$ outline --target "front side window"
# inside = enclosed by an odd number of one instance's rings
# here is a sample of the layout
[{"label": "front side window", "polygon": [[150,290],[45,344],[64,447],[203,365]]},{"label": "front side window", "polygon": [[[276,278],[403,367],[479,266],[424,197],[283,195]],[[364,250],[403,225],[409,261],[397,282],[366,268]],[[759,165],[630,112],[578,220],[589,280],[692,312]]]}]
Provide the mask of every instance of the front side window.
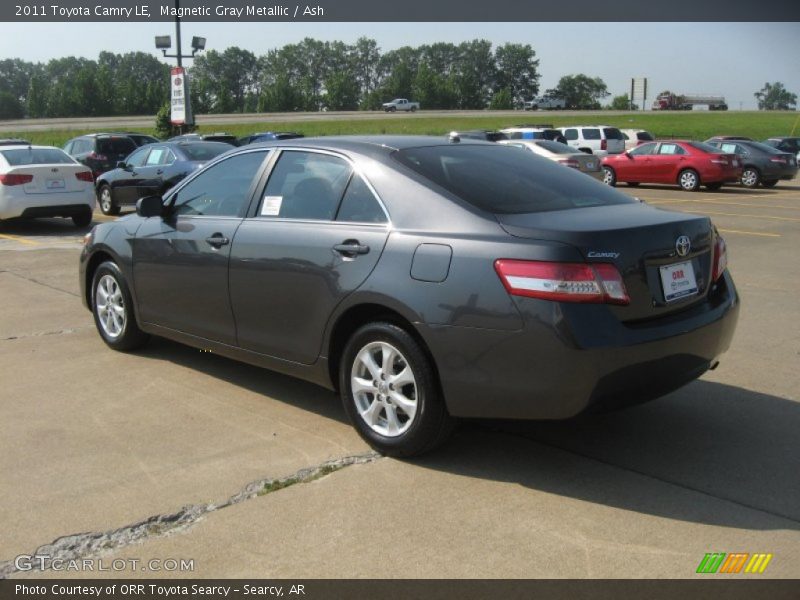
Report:
[{"label": "front side window", "polygon": [[270,175],[258,214],[262,216],[292,219],[333,220],[338,206],[352,173],[352,167],[347,161],[341,158],[325,154],[301,151],[284,151]]},{"label": "front side window", "polygon": [[656,143],[649,143],[647,144],[642,144],[629,151],[630,156],[635,156],[652,155],[656,147]]},{"label": "front side window", "polygon": [[132,167],[142,167],[145,163],[148,156],[149,148],[144,148],[135,152],[126,160],[126,164]]},{"label": "front side window", "polygon": [[217,216],[235,217],[243,215],[250,197],[249,193],[252,184],[269,152],[250,152],[236,155],[213,165],[201,173],[178,191],[173,198],[174,215]]}]

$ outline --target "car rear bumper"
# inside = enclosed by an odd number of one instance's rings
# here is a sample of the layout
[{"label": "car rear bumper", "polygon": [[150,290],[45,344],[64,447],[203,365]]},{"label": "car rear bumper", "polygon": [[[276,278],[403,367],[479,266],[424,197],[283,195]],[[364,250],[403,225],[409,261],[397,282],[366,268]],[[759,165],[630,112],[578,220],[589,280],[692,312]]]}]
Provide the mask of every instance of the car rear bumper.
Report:
[{"label": "car rear bumper", "polygon": [[65,192],[57,194],[32,194],[16,197],[7,197],[0,200],[0,219],[5,219],[18,217],[25,218],[50,217],[67,217],[93,210],[96,202],[92,189],[88,191]]},{"label": "car rear bumper", "polygon": [[539,303],[536,307],[521,307],[527,315],[524,330],[507,332],[457,327],[424,327],[422,333],[435,357],[448,409],[453,416],[520,419],[564,419],[586,412],[618,408],[651,400],[689,383],[717,364],[718,357],[730,346],[738,317],[739,301],[732,279],[726,271],[713,296],[685,311],[648,322],[626,325],[613,318],[608,310],[603,318],[603,305],[570,305],[526,299],[521,301]]}]

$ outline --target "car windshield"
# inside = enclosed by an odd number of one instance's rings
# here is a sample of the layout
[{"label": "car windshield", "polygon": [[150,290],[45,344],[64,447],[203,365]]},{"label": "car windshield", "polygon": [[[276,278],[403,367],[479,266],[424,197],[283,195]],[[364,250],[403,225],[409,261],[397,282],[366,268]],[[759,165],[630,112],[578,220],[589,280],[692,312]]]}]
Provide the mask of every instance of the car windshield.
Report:
[{"label": "car windshield", "polygon": [[688,142],[688,145],[696,149],[709,153],[722,153],[721,149],[708,143],[692,141],[693,142]]},{"label": "car windshield", "polygon": [[207,161],[231,149],[232,145],[220,142],[197,142],[195,143],[186,143],[181,145],[180,148],[190,161]]},{"label": "car windshield", "polygon": [[75,160],[61,150],[44,148],[26,148],[24,149],[12,149],[0,151],[3,156],[10,166],[32,165],[43,164],[76,164]]},{"label": "car windshield", "polygon": [[127,156],[136,149],[136,145],[130,138],[124,137],[115,137],[113,138],[99,138],[97,141],[97,152],[101,154],[114,154]]},{"label": "car windshield", "polygon": [[551,161],[502,145],[471,145],[466,144],[413,148],[397,151],[393,155],[396,160],[471,205],[495,214],[513,214],[551,211],[585,207],[635,203],[634,199]]},{"label": "car windshield", "polygon": [[553,153],[560,154],[574,154],[577,152],[575,148],[562,143],[548,140],[540,140],[533,143]]}]

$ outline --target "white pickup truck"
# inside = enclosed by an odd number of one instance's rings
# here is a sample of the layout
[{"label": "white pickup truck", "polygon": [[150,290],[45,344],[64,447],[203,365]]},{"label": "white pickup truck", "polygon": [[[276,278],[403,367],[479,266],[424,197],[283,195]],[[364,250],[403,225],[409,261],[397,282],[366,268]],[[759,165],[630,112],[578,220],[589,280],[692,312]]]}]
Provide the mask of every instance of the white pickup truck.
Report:
[{"label": "white pickup truck", "polygon": [[382,107],[385,112],[407,111],[414,112],[420,108],[419,103],[410,101],[406,99],[395,99],[390,102],[384,103],[383,102]]},{"label": "white pickup truck", "polygon": [[524,102],[524,110],[535,110],[539,109],[544,110],[551,110],[553,109],[558,110],[566,108],[566,101],[562,98],[545,96]]}]

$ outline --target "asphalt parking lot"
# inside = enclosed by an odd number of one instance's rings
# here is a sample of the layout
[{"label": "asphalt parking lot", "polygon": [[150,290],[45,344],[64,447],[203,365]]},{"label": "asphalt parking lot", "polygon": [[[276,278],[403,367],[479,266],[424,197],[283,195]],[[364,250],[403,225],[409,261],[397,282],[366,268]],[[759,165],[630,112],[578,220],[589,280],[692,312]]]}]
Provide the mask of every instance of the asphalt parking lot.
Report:
[{"label": "asphalt parking lot", "polygon": [[[726,187],[717,192],[689,193],[658,185],[619,189],[667,209],[710,215],[728,242],[729,264],[743,303],[735,342],[716,370],[662,399],[627,411],[558,423],[469,422],[436,454],[408,462],[376,457],[349,426],[337,397],[318,387],[159,339],[135,354],[118,354],[104,347],[78,297],[77,261],[82,235],[68,220],[0,223],[0,360],[4,381],[0,398],[0,518],[5,525],[0,541],[0,576],[43,576],[14,568],[15,556],[36,554],[67,558],[124,559],[125,568],[101,573],[45,571],[44,576],[336,578],[562,577],[589,578],[692,577],[706,552],[772,553],[763,577],[800,578],[800,326],[800,179],[767,190]],[[193,570],[164,572],[147,567],[149,560],[193,560]],[[755,577],[744,573],[717,577]]]}]

